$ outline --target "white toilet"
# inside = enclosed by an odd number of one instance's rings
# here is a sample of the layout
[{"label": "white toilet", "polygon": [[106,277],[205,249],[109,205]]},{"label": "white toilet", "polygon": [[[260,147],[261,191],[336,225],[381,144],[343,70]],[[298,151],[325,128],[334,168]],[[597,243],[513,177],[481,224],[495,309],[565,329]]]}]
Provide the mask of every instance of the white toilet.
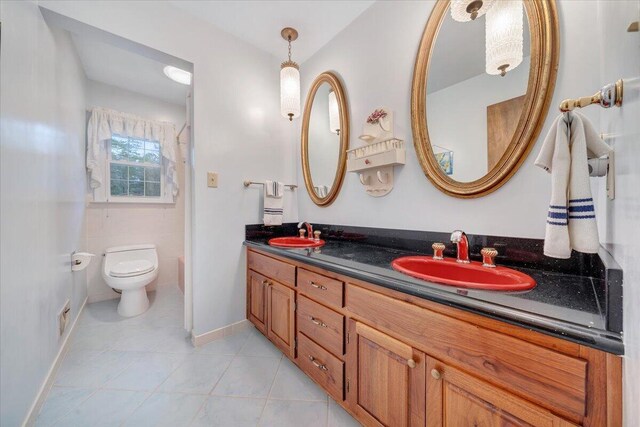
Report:
[{"label": "white toilet", "polygon": [[143,245],[121,246],[106,249],[103,265],[102,275],[107,284],[112,288],[122,291],[121,298],[117,310],[121,316],[130,317],[144,313],[150,306],[145,287],[158,277],[158,258],[155,244],[145,244]]}]

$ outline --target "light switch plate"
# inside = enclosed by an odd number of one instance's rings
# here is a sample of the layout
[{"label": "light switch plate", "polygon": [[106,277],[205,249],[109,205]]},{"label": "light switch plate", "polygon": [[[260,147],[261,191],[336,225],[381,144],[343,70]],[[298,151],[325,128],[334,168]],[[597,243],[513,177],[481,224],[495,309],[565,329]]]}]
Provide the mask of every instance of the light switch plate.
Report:
[{"label": "light switch plate", "polygon": [[207,183],[208,187],[213,188],[217,188],[218,186],[218,174],[214,172],[208,172],[207,175]]}]

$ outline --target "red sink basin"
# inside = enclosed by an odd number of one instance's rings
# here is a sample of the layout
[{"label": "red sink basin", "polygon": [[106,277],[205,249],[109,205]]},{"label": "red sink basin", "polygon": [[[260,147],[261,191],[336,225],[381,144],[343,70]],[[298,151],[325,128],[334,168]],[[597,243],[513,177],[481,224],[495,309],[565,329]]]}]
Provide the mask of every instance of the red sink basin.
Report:
[{"label": "red sink basin", "polygon": [[286,248],[315,248],[323,246],[326,242],[323,240],[319,240],[317,241],[312,239],[297,237],[280,237],[276,238],[272,238],[267,242],[270,246]]},{"label": "red sink basin", "polygon": [[500,266],[493,268],[483,267],[481,263],[473,261],[469,264],[458,263],[455,259],[434,260],[433,258],[425,256],[409,256],[395,259],[392,263],[392,267],[396,270],[413,277],[437,283],[459,287],[487,290],[512,291],[520,291],[532,289],[536,286],[535,280],[524,273],[505,267]]}]

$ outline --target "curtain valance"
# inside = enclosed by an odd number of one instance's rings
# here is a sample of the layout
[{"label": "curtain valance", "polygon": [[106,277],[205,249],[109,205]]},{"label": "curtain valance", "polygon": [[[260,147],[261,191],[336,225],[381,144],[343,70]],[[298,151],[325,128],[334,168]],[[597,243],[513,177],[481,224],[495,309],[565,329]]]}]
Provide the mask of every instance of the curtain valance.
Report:
[{"label": "curtain valance", "polygon": [[113,135],[135,138],[159,142],[162,156],[166,183],[171,186],[174,197],[178,192],[178,185],[176,168],[177,148],[175,124],[150,120],[134,115],[104,108],[98,107],[92,109],[87,128],[87,156],[86,161],[90,176],[90,187],[96,189],[104,185],[105,171],[107,164],[107,146],[105,142],[111,139]]}]

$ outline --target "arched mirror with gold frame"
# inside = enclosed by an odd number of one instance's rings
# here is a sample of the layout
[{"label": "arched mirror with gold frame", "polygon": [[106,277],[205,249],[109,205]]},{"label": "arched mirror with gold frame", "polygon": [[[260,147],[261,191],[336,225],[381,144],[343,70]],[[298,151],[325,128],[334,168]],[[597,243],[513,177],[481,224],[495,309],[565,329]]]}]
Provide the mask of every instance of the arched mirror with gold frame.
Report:
[{"label": "arched mirror with gold frame", "polygon": [[301,146],[301,157],[304,180],[308,194],[315,204],[319,206],[328,206],[335,200],[341,188],[345,173],[346,165],[346,152],[349,146],[349,116],[347,100],[341,82],[333,72],[324,72],[314,80],[308,93],[305,105],[302,125]]},{"label": "arched mirror with gold frame", "polygon": [[[535,143],[548,111],[556,79],[559,51],[558,19],[555,0],[495,0],[486,13],[476,17],[453,17],[465,9],[451,11],[452,1],[439,0],[432,11],[425,28],[419,48],[414,69],[411,106],[414,143],[418,158],[425,175],[439,190],[454,197],[467,198],[481,197],[494,191],[507,182],[519,168]],[[513,44],[511,56],[504,55],[505,41]]]}]

